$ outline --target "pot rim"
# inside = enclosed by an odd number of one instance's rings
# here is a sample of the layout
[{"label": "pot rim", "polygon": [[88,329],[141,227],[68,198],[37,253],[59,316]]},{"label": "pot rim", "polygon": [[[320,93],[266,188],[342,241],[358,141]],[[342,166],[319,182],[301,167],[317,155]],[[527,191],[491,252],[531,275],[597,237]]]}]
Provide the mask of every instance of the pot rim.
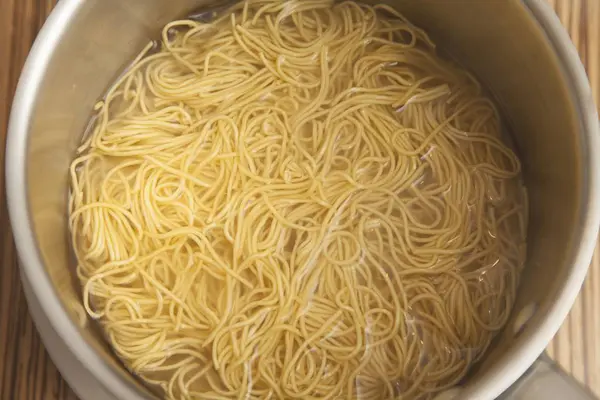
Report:
[{"label": "pot rim", "polygon": [[469,393],[476,399],[488,398],[493,399],[499,396],[518,380],[544,351],[547,345],[557,333],[572,307],[584,282],[597,242],[600,220],[600,127],[596,105],[586,72],[577,51],[559,18],[546,0],[521,0],[536,22],[544,32],[549,43],[558,59],[565,80],[570,87],[570,96],[579,114],[580,145],[582,185],[578,237],[573,238],[573,247],[567,263],[572,266],[559,292],[548,309],[547,317],[542,320],[532,334],[523,341],[514,357],[505,362],[493,365],[488,372],[495,379],[486,379],[470,384]]},{"label": "pot rim", "polygon": [[[116,398],[138,400],[146,398],[136,387],[121,376],[89,345],[67,313],[45,268],[35,239],[27,197],[27,172],[26,167],[28,136],[32,115],[35,109],[37,95],[50,59],[73,17],[85,0],[62,0],[57,4],[36,38],[21,74],[10,114],[6,148],[6,186],[9,216],[20,261],[21,277],[29,283],[43,310],[51,322],[53,329],[65,342],[71,352],[100,383]],[[573,267],[549,310],[548,315],[540,324],[538,329],[521,344],[519,357],[491,367],[496,379],[486,379],[470,384],[470,392],[480,399],[497,397],[519,378],[543,351],[562,324],[574,302],[584,280],[596,243],[600,218],[600,132],[597,112],[585,70],[569,37],[551,7],[543,0],[521,0],[546,34],[561,64],[564,77],[571,87],[571,96],[579,113],[580,120],[583,185],[579,237],[573,238],[575,244],[569,261]]]},{"label": "pot rim", "polygon": [[136,387],[119,375],[88,343],[80,333],[79,329],[67,313],[45,268],[35,239],[27,197],[27,171],[26,167],[28,136],[32,115],[35,109],[37,95],[49,62],[73,16],[77,14],[85,0],[61,0],[54,8],[38,34],[27,58],[19,79],[9,119],[7,139],[5,168],[8,211],[20,263],[21,279],[27,280],[43,311],[47,315],[53,329],[64,342],[74,356],[101,384],[110,393],[117,399],[143,400],[145,398]]}]

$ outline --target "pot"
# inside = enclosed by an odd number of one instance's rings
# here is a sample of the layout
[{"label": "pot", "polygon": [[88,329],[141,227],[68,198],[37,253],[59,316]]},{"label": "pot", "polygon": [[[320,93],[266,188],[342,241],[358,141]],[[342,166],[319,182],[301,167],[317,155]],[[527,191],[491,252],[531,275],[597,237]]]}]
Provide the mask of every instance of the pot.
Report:
[{"label": "pot", "polygon": [[[476,366],[462,385],[440,394],[439,398],[490,400],[502,394],[529,369],[529,374],[503,395],[507,398],[547,399],[552,398],[593,398],[590,394],[578,388],[540,356],[566,316],[582,284],[595,246],[600,218],[600,148],[598,118],[584,70],[575,51],[555,14],[544,0],[506,0],[502,1],[442,0],[388,0],[416,24],[428,31],[437,43],[484,82],[498,101],[523,163],[524,175],[530,198],[528,258],[512,318],[481,363]],[[21,264],[21,274],[30,308],[50,355],[74,390],[84,399],[142,399],[154,396],[119,363],[83,310],[70,252],[67,221],[68,169],[95,102],[148,41],[156,36],[164,24],[208,4],[203,0],[61,0],[48,19],[35,42],[22,73],[11,114],[7,146],[6,177],[10,217]]]}]

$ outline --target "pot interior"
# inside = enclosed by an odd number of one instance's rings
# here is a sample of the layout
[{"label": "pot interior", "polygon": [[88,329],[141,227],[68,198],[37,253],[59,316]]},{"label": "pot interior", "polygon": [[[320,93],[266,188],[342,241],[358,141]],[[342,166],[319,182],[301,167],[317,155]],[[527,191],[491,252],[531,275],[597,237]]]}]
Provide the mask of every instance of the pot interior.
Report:
[{"label": "pot interior", "polygon": [[[543,31],[523,2],[515,0],[499,1],[445,0],[387,1],[429,33],[437,43],[484,82],[499,102],[522,162],[530,199],[528,257],[515,312],[530,304],[536,304],[536,312],[522,333],[515,337],[513,326],[516,313],[481,364],[475,368],[465,384],[465,391],[477,398],[493,384],[494,375],[518,363],[518,354],[531,340],[531,336],[542,324],[572,271],[571,260],[576,242],[581,235],[582,198],[586,189],[582,150],[585,145],[579,126],[579,116],[558,59]],[[67,2],[58,6],[75,8],[51,54],[42,77],[29,127],[25,162],[27,199],[33,232],[44,268],[26,279],[50,279],[64,308],[87,342],[124,380],[139,387],[140,393],[149,394],[120,364],[85,314],[78,285],[74,278],[67,223],[68,168],[89,118],[94,103],[149,40],[156,37],[165,23],[209,4],[201,0],[128,0],[88,0]]]}]

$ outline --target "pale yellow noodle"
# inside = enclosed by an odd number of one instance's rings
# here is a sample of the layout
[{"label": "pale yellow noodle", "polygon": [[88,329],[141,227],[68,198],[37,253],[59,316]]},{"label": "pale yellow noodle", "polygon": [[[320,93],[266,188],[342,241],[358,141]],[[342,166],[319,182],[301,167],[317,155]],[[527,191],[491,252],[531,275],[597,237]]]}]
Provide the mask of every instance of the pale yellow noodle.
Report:
[{"label": "pale yellow noodle", "polygon": [[98,320],[110,344],[129,370],[169,399],[425,399],[460,382],[508,320],[525,256],[527,205],[518,159],[505,142],[498,111],[471,74],[438,56],[430,37],[389,6],[318,0],[245,0],[208,22],[191,19],[170,22],[162,32],[160,45],[150,42],[94,109],[91,133],[85,138],[71,167],[70,226],[87,315]]}]

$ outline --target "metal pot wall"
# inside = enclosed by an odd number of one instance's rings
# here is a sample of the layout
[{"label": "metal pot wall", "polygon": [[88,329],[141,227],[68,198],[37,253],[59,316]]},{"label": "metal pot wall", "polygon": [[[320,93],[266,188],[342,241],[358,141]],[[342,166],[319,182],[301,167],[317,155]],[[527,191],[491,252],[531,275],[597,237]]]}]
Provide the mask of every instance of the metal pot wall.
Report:
[{"label": "metal pot wall", "polygon": [[[428,31],[438,43],[475,74],[488,86],[499,102],[523,162],[530,199],[529,257],[512,318],[482,363],[475,368],[462,386],[440,396],[482,400],[497,398],[534,363],[561,324],[581,287],[595,244],[600,218],[600,150],[598,119],[584,70],[559,21],[543,0],[420,0],[388,0],[415,23]],[[165,23],[209,3],[201,0],[62,0],[45,24],[30,53],[19,84],[10,119],[6,172],[10,217],[22,266],[21,271],[32,314],[55,363],[83,399],[141,399],[153,396],[121,366],[85,314],[74,277],[67,230],[68,167],[95,102],[149,39],[155,37]],[[514,398],[585,398],[589,395],[570,386],[542,361],[536,362],[531,374],[505,395]],[[547,388],[557,397],[547,397]]]}]

